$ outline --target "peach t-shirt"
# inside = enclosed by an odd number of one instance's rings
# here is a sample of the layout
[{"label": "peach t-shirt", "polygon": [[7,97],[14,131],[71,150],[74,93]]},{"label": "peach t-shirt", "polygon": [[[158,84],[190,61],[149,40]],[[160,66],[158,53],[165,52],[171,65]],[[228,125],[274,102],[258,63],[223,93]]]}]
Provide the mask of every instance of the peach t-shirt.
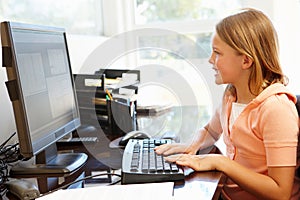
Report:
[{"label": "peach t-shirt", "polygon": [[[282,84],[276,83],[267,88],[247,105],[245,107],[234,121],[230,129],[229,124],[232,105],[236,98],[232,96],[224,95],[222,107],[216,112],[209,124],[211,129],[214,134],[223,134],[223,138],[225,143],[227,156],[244,166],[258,173],[267,174],[269,166],[296,166],[296,159],[298,135],[298,115],[295,106],[296,99],[294,95],[289,92]],[[224,186],[222,194],[227,199],[256,199],[255,197],[241,189],[228,178]],[[295,187],[299,188],[300,184],[295,182]],[[214,138],[218,138],[218,135],[213,135]]]}]

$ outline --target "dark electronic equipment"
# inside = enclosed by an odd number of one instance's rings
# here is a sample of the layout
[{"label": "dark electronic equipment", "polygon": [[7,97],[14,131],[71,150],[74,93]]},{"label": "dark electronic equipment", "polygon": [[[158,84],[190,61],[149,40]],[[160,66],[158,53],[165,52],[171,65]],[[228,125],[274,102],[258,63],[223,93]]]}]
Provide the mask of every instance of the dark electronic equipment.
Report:
[{"label": "dark electronic equipment", "polygon": [[119,142],[119,145],[122,146],[126,146],[129,140],[132,139],[145,139],[150,138],[152,137],[148,134],[144,132],[138,130],[136,131],[132,131],[128,133],[124,136],[122,138]]},{"label": "dark electronic equipment", "polygon": [[6,84],[13,107],[21,155],[26,159],[28,159],[36,156],[36,165],[24,166],[22,161],[19,166],[13,166],[9,174],[15,177],[19,175],[53,174],[68,173],[78,168],[84,164],[87,159],[87,155],[83,153],[57,154],[55,143],[60,139],[73,131],[80,126],[80,120],[72,73],[70,63],[65,30],[61,28],[43,26],[9,22],[1,22],[1,35],[3,66],[6,68],[8,80]]}]

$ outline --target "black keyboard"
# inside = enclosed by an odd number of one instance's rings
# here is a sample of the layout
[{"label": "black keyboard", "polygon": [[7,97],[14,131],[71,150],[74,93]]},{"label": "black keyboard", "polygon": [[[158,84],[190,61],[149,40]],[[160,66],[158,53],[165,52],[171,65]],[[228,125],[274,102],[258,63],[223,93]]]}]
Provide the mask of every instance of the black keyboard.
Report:
[{"label": "black keyboard", "polygon": [[159,182],[168,181],[175,181],[184,179],[184,175],[183,170],[174,163],[169,163],[164,160],[164,157],[155,153],[154,148],[156,146],[167,143],[171,143],[171,140],[167,139],[142,139],[144,140],[136,139],[130,139],[128,143],[125,148],[123,156],[122,165],[122,184],[139,183]]},{"label": "black keyboard", "polygon": [[85,143],[91,144],[89,143],[94,143],[98,142],[98,138],[96,137],[74,137],[66,139],[61,139],[57,142],[62,145],[71,144],[83,143],[87,144]]}]

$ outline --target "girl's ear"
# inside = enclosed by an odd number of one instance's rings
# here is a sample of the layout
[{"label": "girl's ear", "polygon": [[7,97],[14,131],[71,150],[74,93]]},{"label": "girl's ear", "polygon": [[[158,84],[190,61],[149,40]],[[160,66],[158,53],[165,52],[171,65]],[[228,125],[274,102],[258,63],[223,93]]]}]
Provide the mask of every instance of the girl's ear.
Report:
[{"label": "girl's ear", "polygon": [[245,55],[243,55],[243,69],[248,69],[252,66],[253,62],[253,60],[249,57]]}]

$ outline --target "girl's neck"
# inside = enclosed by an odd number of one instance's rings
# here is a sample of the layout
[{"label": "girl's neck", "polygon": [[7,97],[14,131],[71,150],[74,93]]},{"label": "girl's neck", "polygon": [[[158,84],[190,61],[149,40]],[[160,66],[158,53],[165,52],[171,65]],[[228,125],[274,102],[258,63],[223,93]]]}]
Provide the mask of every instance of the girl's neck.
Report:
[{"label": "girl's neck", "polygon": [[237,96],[237,101],[236,101],[237,103],[246,104],[250,103],[256,96],[251,93],[247,87],[247,89],[243,88],[236,88]]}]

